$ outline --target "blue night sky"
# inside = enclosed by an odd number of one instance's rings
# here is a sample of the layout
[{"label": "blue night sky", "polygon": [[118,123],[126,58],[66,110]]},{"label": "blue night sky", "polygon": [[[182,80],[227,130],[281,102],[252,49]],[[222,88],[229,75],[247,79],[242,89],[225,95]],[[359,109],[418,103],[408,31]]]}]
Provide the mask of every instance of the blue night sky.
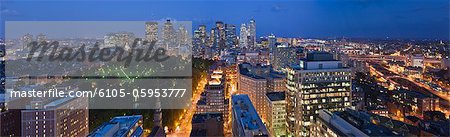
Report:
[{"label": "blue night sky", "polygon": [[195,29],[200,24],[206,24],[209,30],[217,20],[236,25],[238,30],[241,23],[246,23],[253,17],[257,22],[257,36],[266,36],[271,33],[281,37],[313,37],[318,38],[341,37],[370,38],[386,38],[431,39],[449,39],[449,0],[300,0],[296,1],[292,0],[284,1],[275,0],[221,1],[223,0],[207,1],[198,0],[192,1],[172,1],[116,0],[112,1],[100,0],[91,1],[85,0],[66,0],[62,1],[50,0],[0,0],[1,28],[3,33],[5,21],[138,21],[171,19],[183,21],[192,21]]}]

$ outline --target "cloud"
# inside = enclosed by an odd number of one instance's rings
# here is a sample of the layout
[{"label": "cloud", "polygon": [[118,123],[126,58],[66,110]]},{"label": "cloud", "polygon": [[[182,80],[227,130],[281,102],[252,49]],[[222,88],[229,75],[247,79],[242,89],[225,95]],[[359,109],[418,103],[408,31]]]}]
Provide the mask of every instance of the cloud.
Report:
[{"label": "cloud", "polygon": [[279,4],[275,4],[277,5],[273,5],[271,8],[271,11],[274,12],[280,12],[284,10],[285,10],[287,9],[283,6]]},{"label": "cloud", "polygon": [[5,16],[13,15],[17,15],[20,13],[15,10],[7,9],[3,9],[1,10],[0,11],[0,15]]}]

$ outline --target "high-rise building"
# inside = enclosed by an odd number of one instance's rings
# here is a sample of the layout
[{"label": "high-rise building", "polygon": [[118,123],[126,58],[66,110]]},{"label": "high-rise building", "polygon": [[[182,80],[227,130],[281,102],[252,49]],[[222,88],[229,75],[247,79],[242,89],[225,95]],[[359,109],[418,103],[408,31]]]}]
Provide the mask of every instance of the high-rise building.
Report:
[{"label": "high-rise building", "polygon": [[42,109],[30,109],[22,110],[22,117],[21,122],[22,132],[22,136],[85,136],[89,134],[89,113],[87,108],[88,102],[85,98],[71,98],[69,97],[56,100],[42,106]]},{"label": "high-rise building", "polygon": [[146,22],[145,38],[148,42],[153,41],[159,40],[158,39],[158,23],[156,22]]},{"label": "high-rise building", "polygon": [[232,124],[232,132],[233,136],[245,137],[258,136],[268,136],[270,135],[266,127],[263,123],[256,110],[252,104],[248,95],[234,95],[230,98],[232,98],[232,115],[233,119]]},{"label": "high-rise building", "polygon": [[213,30],[211,34],[212,35],[214,35],[212,46],[214,49],[215,47],[216,52],[220,53],[221,50],[225,49],[226,45],[225,44],[226,39],[225,30],[225,26],[223,22],[219,21],[216,22],[216,27],[211,30]]},{"label": "high-rise building", "polygon": [[272,53],[272,57],[270,61],[270,63],[276,71],[285,71],[286,67],[292,64],[298,64],[298,60],[303,56],[304,56],[303,49],[302,47],[290,47],[286,45],[276,45]]},{"label": "high-rise building", "polygon": [[199,29],[194,30],[193,41],[193,55],[196,57],[202,57],[207,58],[206,55],[208,46],[206,45],[210,44],[206,30],[206,26],[205,25],[201,25],[197,28]]},{"label": "high-rise building", "polygon": [[267,120],[266,125],[269,130],[271,135],[274,136],[286,136],[286,109],[285,92],[269,92],[271,93],[266,93],[266,96],[265,103],[268,109],[267,110]]},{"label": "high-rise building", "polygon": [[273,53],[276,48],[277,44],[276,46],[277,40],[275,36],[276,35],[271,34],[272,35],[268,36],[268,46],[271,53]]},{"label": "high-rise building", "polygon": [[248,39],[248,45],[253,48],[257,47],[256,46],[256,23],[254,19],[251,19],[249,24],[248,27],[248,36],[247,41]]},{"label": "high-rise building", "polygon": [[234,48],[237,40],[236,33],[236,27],[234,25],[230,24],[225,24],[225,28],[226,42],[225,44],[227,49]]},{"label": "high-rise building", "polygon": [[299,64],[288,67],[287,72],[287,84],[288,92],[286,93],[287,97],[287,120],[289,134],[293,136],[309,136],[309,127],[314,121],[318,114],[318,110],[323,109],[331,111],[342,111],[346,108],[351,106],[351,70],[343,66],[341,61],[334,59],[332,54],[324,52],[311,52],[313,53],[308,53],[305,59],[301,59]]},{"label": "high-rise building", "polygon": [[144,132],[143,127],[143,119],[142,115],[135,115],[131,116],[121,116],[115,117],[111,120],[108,122],[104,123],[95,129],[94,128],[93,132],[88,135],[90,137],[103,137],[107,136],[112,137],[112,136],[117,137],[137,137],[142,136]]},{"label": "high-rise building", "polygon": [[247,29],[246,24],[241,24],[240,30],[239,45],[240,48],[246,48],[248,47],[248,43],[246,42],[248,42],[247,38],[248,34],[248,30]]},{"label": "high-rise building", "polygon": [[170,49],[174,48],[178,45],[175,44],[176,40],[175,42],[176,35],[174,34],[176,33],[172,23],[171,20],[166,20],[165,24],[164,22],[163,33],[163,43],[165,48]]}]

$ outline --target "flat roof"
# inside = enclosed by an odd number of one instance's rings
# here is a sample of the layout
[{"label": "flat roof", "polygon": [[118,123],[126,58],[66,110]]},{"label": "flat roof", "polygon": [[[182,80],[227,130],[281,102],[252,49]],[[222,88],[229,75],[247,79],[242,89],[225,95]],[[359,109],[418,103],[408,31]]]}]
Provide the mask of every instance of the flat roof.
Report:
[{"label": "flat roof", "polygon": [[[94,131],[90,136],[97,137],[104,136],[107,132],[111,130],[118,124],[119,126],[119,128],[114,135],[116,137],[120,137],[125,136],[126,133],[133,128],[138,121],[142,118],[142,115],[134,115],[130,116],[121,116],[115,117],[111,120],[108,122],[106,122],[100,126],[96,129]],[[136,130],[135,132],[138,131],[139,133],[139,130]],[[133,131],[133,133],[134,135],[135,133]]]},{"label": "flat roof", "polygon": [[248,95],[242,94],[238,95],[233,95],[232,98],[232,106],[233,112],[236,117],[238,117],[238,119],[236,119],[240,125],[243,129],[245,133],[249,135],[252,134],[252,135],[256,133],[259,134],[268,134],[268,130],[267,129],[263,123],[252,103],[249,98]]},{"label": "flat roof", "polygon": [[266,93],[266,96],[272,101],[278,101],[285,100],[285,92],[268,92],[270,93]]}]

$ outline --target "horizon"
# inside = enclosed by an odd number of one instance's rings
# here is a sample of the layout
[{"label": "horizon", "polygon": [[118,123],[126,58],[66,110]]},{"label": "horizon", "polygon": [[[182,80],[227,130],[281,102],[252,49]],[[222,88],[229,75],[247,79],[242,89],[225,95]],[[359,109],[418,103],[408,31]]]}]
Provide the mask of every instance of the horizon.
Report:
[{"label": "horizon", "polygon": [[[2,18],[0,23],[3,28],[7,21],[146,21],[170,19],[184,21],[192,21],[192,32],[200,25],[206,25],[208,32],[217,20],[229,24],[234,24],[238,35],[240,24],[249,22],[252,18],[256,20],[257,38],[273,34],[278,37],[295,38],[344,38],[381,39],[403,39],[426,40],[449,40],[449,5],[447,0],[436,0],[428,1],[420,0],[412,1],[400,0],[392,1],[384,0],[380,1],[362,0],[336,1],[325,1],[321,0],[315,1],[304,0],[300,1],[220,1],[209,2],[201,1],[150,1],[146,2],[138,0],[132,1],[76,1],[15,1],[7,0],[0,7],[0,14]],[[4,37],[4,27],[0,35]]]}]

